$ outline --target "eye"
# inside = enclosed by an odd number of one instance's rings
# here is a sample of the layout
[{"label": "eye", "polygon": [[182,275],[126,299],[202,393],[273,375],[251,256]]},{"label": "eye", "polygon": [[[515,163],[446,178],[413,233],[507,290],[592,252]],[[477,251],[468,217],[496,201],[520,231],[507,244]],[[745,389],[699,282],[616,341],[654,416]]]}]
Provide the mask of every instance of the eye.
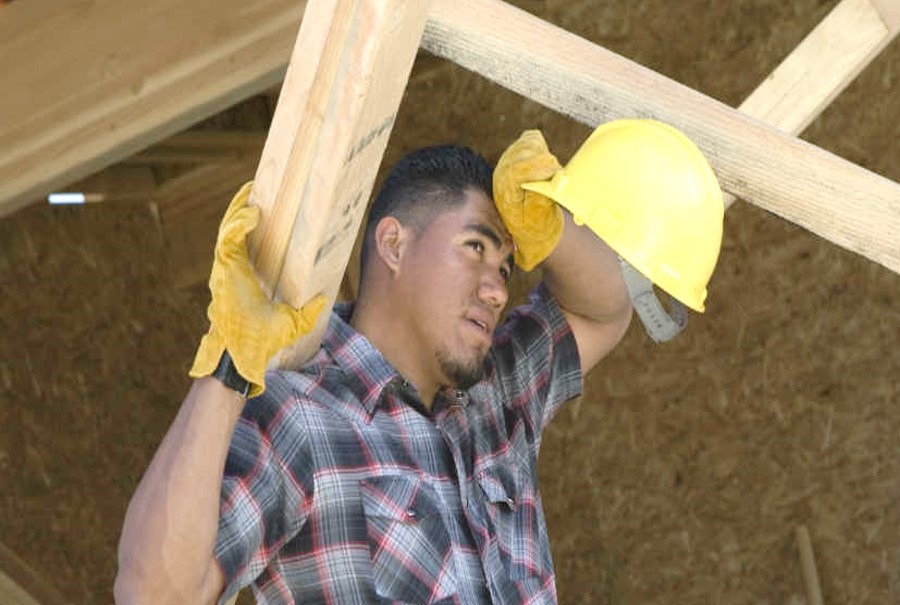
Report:
[{"label": "eye", "polygon": [[475,252],[479,254],[483,254],[485,250],[485,245],[480,241],[476,240],[472,240],[467,242],[466,241],[466,245],[472,248]]},{"label": "eye", "polygon": [[510,269],[504,266],[500,268],[500,274],[504,281],[508,283],[510,276],[511,278],[511,273]]}]

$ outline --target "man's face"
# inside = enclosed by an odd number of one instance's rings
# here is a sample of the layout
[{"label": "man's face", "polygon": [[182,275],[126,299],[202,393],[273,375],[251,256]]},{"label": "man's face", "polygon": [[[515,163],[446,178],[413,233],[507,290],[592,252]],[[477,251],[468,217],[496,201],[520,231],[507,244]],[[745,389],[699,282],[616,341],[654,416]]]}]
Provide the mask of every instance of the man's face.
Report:
[{"label": "man's face", "polygon": [[467,190],[464,203],[435,217],[409,244],[402,262],[400,286],[405,294],[411,330],[417,346],[422,347],[423,363],[432,364],[431,370],[439,383],[462,389],[470,387],[481,379],[483,361],[489,349],[495,327],[508,300],[507,281],[513,268],[512,241],[501,220],[492,201],[480,191]]}]

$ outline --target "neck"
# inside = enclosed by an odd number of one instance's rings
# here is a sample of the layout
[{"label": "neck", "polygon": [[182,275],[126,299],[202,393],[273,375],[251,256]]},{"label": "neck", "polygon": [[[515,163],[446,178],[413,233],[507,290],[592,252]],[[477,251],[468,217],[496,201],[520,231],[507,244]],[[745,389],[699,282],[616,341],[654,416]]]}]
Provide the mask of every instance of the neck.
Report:
[{"label": "neck", "polygon": [[396,305],[401,303],[390,296],[388,292],[378,292],[371,288],[361,287],[350,322],[351,326],[367,338],[382,355],[406,380],[414,385],[425,407],[430,410],[433,400],[441,385],[437,377],[433,376],[423,361],[431,358],[421,352],[413,345],[416,341],[409,332],[409,322],[404,321],[404,315]]}]

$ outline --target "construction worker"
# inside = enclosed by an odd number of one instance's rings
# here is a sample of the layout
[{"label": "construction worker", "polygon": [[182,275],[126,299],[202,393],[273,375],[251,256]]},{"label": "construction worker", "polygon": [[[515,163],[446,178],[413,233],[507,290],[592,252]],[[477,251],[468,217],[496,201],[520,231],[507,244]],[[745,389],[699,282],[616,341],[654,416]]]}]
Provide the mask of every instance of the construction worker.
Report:
[{"label": "construction worker", "polygon": [[[258,209],[246,206],[249,185],[238,192],[222,221],[211,278],[210,331],[201,341],[191,373],[196,379],[131,500],[121,537],[115,592],[117,603],[221,603],[251,583],[259,603],[556,603],[555,576],[535,474],[542,431],[563,403],[581,393],[583,376],[621,340],[633,313],[617,254],[593,232],[594,213],[578,216],[591,228],[580,226],[549,195],[578,210],[606,205],[611,217],[630,203],[651,203],[640,183],[622,184],[652,178],[684,189],[681,196],[711,207],[722,200],[705,160],[678,132],[652,121],[632,121],[619,132],[591,138],[563,170],[537,131],[528,131],[506,150],[494,171],[472,150],[451,146],[427,148],[406,156],[393,169],[373,203],[365,233],[360,294],[355,304],[336,305],[318,353],[298,371],[265,372],[266,363],[278,350],[311,328],[325,303],[319,296],[299,311],[268,301],[261,291],[248,260],[244,240],[258,220]],[[540,266],[544,276],[527,303],[500,320],[508,299],[507,284],[515,263],[527,270]],[[581,166],[585,157],[625,163],[627,171],[607,185]]]}]

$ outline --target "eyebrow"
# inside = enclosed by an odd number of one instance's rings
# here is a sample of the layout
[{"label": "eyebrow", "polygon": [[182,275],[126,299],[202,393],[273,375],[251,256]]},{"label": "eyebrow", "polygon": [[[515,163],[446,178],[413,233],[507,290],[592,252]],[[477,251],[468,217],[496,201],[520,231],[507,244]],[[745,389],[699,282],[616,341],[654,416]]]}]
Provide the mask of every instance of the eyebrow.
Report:
[{"label": "eyebrow", "polygon": [[[497,250],[501,249],[503,243],[496,231],[487,225],[480,223],[469,223],[464,226],[464,231],[473,231],[479,233],[492,242]],[[514,257],[513,253],[510,253],[505,261],[509,264],[511,271],[515,266]]]}]

